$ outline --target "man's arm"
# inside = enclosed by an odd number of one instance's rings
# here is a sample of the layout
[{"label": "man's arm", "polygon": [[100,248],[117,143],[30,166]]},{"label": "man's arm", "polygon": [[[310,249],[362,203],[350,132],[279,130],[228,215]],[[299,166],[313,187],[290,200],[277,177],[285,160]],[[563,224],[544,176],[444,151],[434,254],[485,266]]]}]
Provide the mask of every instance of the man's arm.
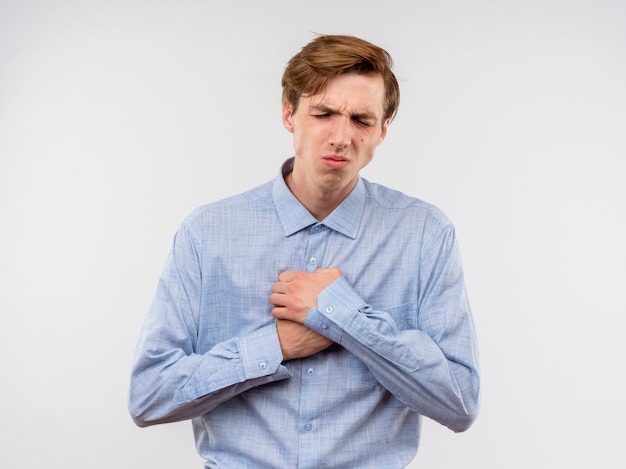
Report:
[{"label": "man's arm", "polygon": [[289,377],[288,371],[281,363],[283,359],[276,322],[269,316],[266,324],[251,333],[217,343],[205,353],[197,353],[198,322],[201,294],[201,275],[199,257],[191,236],[183,226],[176,236],[173,247],[157,287],[157,291],[139,338],[132,370],[129,400],[129,410],[135,422],[141,426],[184,420],[204,414],[223,402],[250,388]]},{"label": "man's arm", "polygon": [[339,269],[320,269],[314,273],[285,272],[274,286],[270,299],[275,306],[272,313],[275,317],[300,322],[341,345],[363,361],[381,384],[410,408],[456,431],[466,430],[476,418],[479,406],[479,385],[478,356],[475,333],[465,289],[459,254],[452,227],[447,227],[425,250],[424,258],[420,260],[420,288],[418,303],[418,328],[408,330],[400,330],[389,312],[375,310],[361,298],[344,277],[338,277]]}]

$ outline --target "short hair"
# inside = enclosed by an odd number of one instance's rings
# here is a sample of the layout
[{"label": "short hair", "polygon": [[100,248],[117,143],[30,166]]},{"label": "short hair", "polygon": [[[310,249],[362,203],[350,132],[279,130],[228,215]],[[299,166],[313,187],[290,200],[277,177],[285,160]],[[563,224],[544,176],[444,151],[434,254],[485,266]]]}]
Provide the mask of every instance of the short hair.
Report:
[{"label": "short hair", "polygon": [[379,75],[383,78],[385,93],[385,97],[383,105],[383,122],[388,119],[392,121],[397,112],[400,97],[399,86],[395,76],[392,71],[393,62],[389,53],[383,49],[371,43],[357,37],[345,35],[320,35],[302,48],[300,52],[290,59],[284,71],[282,78],[282,97],[283,103],[290,103],[295,113],[301,97],[312,96],[319,93],[326,87],[328,80],[341,74],[354,73],[365,75]]}]

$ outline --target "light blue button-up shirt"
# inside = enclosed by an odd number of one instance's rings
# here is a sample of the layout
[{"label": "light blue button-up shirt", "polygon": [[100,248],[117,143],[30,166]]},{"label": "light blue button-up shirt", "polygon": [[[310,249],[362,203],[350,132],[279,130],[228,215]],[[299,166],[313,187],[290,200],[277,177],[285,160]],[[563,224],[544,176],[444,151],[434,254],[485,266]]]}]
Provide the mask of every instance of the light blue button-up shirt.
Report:
[{"label": "light blue button-up shirt", "polygon": [[[477,416],[479,396],[478,358],[475,332],[465,289],[458,248],[452,224],[436,207],[361,178],[349,196],[323,222],[318,222],[289,191],[282,177],[293,167],[290,159],[275,180],[244,193],[197,209],[181,224],[140,337],[132,372],[129,409],[138,426],[192,419],[197,446],[207,468],[376,468],[404,468],[414,457],[419,443],[421,416],[427,416],[456,431],[466,430]],[[317,307],[308,312],[305,325],[336,342],[332,346],[308,358],[283,361],[269,299],[272,285],[282,270],[313,271],[321,267],[339,267],[344,275],[321,292]]]}]

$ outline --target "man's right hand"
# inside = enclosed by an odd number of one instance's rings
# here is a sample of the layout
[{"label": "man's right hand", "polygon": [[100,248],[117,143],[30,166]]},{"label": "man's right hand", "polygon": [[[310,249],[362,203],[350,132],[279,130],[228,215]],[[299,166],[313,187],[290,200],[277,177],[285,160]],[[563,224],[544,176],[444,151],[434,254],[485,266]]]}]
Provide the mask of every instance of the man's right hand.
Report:
[{"label": "man's right hand", "polygon": [[284,360],[288,360],[310,356],[330,346],[333,342],[329,339],[323,336],[303,325],[289,320],[277,319],[276,322],[277,331]]}]

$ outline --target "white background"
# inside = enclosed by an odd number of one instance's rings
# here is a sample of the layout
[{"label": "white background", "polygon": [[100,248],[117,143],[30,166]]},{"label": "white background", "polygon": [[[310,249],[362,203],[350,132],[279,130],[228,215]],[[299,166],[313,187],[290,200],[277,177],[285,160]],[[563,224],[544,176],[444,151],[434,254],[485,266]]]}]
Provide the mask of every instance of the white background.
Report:
[{"label": "white background", "polygon": [[126,412],[128,379],[135,342],[176,229],[184,216],[197,206],[250,188],[273,178],[283,160],[291,154],[291,139],[280,123],[280,78],[285,62],[317,33],[345,33],[361,36],[386,48],[394,56],[403,98],[398,116],[365,176],[440,206],[457,226],[481,348],[483,376],[482,414],[469,432],[457,434],[426,420],[421,449],[411,468],[625,468],[624,339],[626,240],[626,2],[617,0],[435,1],[73,1],[0,0],[0,468],[85,469],[200,468],[189,422],[137,429]]}]

